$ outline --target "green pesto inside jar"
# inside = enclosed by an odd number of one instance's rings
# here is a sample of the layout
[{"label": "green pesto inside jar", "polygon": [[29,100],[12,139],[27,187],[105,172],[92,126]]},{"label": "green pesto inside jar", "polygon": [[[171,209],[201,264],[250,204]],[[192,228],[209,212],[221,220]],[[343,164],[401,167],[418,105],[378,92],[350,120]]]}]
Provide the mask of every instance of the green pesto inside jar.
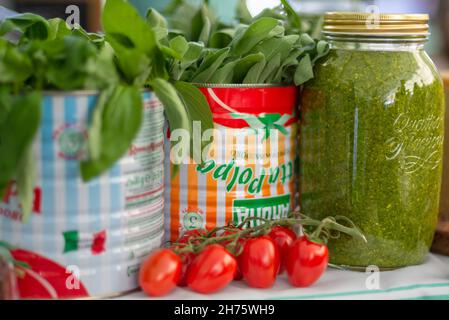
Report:
[{"label": "green pesto inside jar", "polygon": [[330,263],[356,268],[375,265],[383,269],[396,268],[423,263],[429,251],[438,217],[441,182],[444,133],[444,98],[442,82],[434,65],[421,46],[381,46],[357,45],[353,47],[333,46],[329,56],[317,66],[315,79],[305,86],[302,94],[301,139],[300,149],[301,155],[300,199],[302,212],[314,218],[320,219],[334,214],[348,217],[360,228],[367,238],[368,244],[345,236],[329,241]]}]

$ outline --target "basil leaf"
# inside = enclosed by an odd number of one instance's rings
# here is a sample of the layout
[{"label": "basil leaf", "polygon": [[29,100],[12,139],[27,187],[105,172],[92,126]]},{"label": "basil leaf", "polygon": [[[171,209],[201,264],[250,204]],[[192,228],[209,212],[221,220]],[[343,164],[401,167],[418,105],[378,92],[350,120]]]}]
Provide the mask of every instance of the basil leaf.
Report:
[{"label": "basil leaf", "polygon": [[94,111],[91,116],[90,123],[88,131],[88,136],[89,138],[87,148],[88,146],[89,156],[91,161],[99,161],[101,157],[102,141],[102,132],[103,118],[104,110],[108,101],[113,94],[115,88],[111,87],[103,91],[99,96]]},{"label": "basil leaf", "polygon": [[115,84],[119,81],[113,61],[114,52],[109,46],[105,46],[100,50],[92,43],[81,38],[73,36],[67,36],[62,39],[46,42],[44,49],[45,53],[49,58],[48,64],[44,71],[47,82],[56,88],[64,90],[91,89],[101,89],[109,85]]},{"label": "basil leaf", "polygon": [[28,78],[32,75],[33,71],[33,66],[31,61],[27,55],[21,52],[18,48],[14,47],[5,41],[0,41],[0,83],[8,83],[21,84]]},{"label": "basil leaf", "polygon": [[66,36],[72,35],[72,31],[71,29],[66,22],[67,21],[57,18],[53,19],[48,20],[49,26],[48,40],[62,39]]},{"label": "basil leaf", "polygon": [[[13,96],[10,94],[11,90],[8,86],[0,86],[0,128],[3,126],[8,117],[10,111],[13,106]],[[0,140],[1,142],[1,138],[0,136]]]},{"label": "basil leaf", "polygon": [[261,18],[250,25],[238,40],[233,46],[232,53],[238,56],[242,56],[248,53],[255,46],[260,42],[265,39],[266,39],[268,34],[272,31],[278,26],[279,22],[278,20],[271,18]]},{"label": "basil leaf", "polygon": [[[29,147],[32,143],[40,125],[41,121],[41,95],[36,92],[17,96],[11,99],[12,105],[0,126],[0,190],[4,190],[17,173],[17,166],[26,153]],[[0,108],[6,109],[4,106],[0,105]]]},{"label": "basil leaf", "polygon": [[41,16],[29,13],[24,13],[5,19],[0,25],[0,37],[14,30],[18,30],[22,32],[25,39],[30,40],[47,40],[49,33],[49,25],[48,21]]},{"label": "basil leaf", "polygon": [[156,34],[149,24],[142,20],[137,11],[124,0],[108,0],[105,5],[102,18],[103,24],[106,34],[106,39],[115,50],[118,64],[128,83],[143,86],[151,73],[161,73],[160,68],[156,72],[151,70],[151,67],[158,68],[164,67],[159,59],[160,55],[157,42]]},{"label": "basil leaf", "polygon": [[104,28],[106,33],[112,42],[111,44],[115,44],[120,43],[120,35],[126,37],[131,41],[132,47],[137,49],[147,54],[151,55],[156,48],[156,41],[154,31],[146,22],[142,20],[138,12],[125,0],[108,0],[105,5],[102,19]]},{"label": "basil leaf", "polygon": [[81,173],[84,181],[89,181],[103,173],[112,166],[126,153],[137,134],[141,126],[143,114],[142,98],[138,88],[127,86],[117,86],[113,91],[111,95],[107,97],[107,102],[99,107],[94,109],[89,132],[93,132],[97,135],[93,141],[89,140],[89,149],[98,148],[99,150],[95,157],[81,163]]},{"label": "basil leaf", "polygon": [[21,203],[23,216],[22,217],[22,222],[27,223],[31,215],[34,196],[34,191],[37,173],[36,174],[35,160],[33,154],[33,149],[31,144],[24,152],[18,164],[16,176],[17,182],[18,195]]}]

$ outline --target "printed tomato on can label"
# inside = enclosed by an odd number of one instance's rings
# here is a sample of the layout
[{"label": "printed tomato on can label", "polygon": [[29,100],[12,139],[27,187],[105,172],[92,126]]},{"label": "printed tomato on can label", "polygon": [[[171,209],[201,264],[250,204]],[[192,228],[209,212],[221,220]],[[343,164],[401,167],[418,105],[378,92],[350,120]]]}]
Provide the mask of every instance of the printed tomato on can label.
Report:
[{"label": "printed tomato on can label", "polygon": [[133,290],[138,288],[138,271],[142,262],[150,252],[161,245],[163,240],[163,165],[164,159],[163,140],[164,110],[162,105],[153,93],[145,92],[142,97],[144,102],[144,122],[128,153],[107,173],[89,183],[83,183],[79,170],[79,164],[87,155],[87,130],[90,116],[97,103],[98,95],[87,93],[45,96],[43,103],[43,114],[42,125],[33,145],[36,156],[37,184],[34,190],[33,214],[27,224],[21,223],[22,213],[19,203],[16,183],[12,181],[0,204],[0,244],[7,241],[11,246],[10,252],[16,260],[23,263],[18,281],[22,298],[74,298],[90,296],[95,297],[109,296]]},{"label": "printed tomato on can label", "polygon": [[[214,126],[213,141],[201,166],[190,159],[189,163],[179,164],[179,175],[172,175],[174,167],[170,160],[170,143],[166,143],[165,180],[166,189],[165,197],[166,240],[176,240],[184,231],[198,228],[210,230],[216,227],[222,227],[231,222],[239,224],[248,218],[262,218],[271,220],[284,218],[295,208],[297,188],[296,171],[298,161],[297,146],[298,142],[297,111],[298,92],[296,87],[241,87],[222,87],[200,88],[208,102],[213,114]],[[255,219],[249,225],[254,226],[262,222]],[[167,130],[166,142],[171,137]]]}]

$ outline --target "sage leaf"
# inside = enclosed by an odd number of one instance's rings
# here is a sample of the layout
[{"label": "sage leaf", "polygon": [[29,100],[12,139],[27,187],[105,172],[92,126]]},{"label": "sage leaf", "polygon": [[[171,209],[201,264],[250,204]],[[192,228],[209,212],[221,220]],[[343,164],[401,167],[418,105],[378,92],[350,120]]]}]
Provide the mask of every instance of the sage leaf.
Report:
[{"label": "sage leaf", "polygon": [[170,48],[177,52],[181,56],[181,60],[183,58],[186,53],[189,49],[189,44],[186,39],[182,36],[177,36],[169,41]]},{"label": "sage leaf", "polygon": [[277,53],[270,61],[268,61],[266,66],[261,74],[259,78],[259,81],[263,83],[269,83],[273,84],[273,80],[272,79],[276,73],[276,72],[281,66],[281,53]]},{"label": "sage leaf", "polygon": [[179,81],[175,83],[175,87],[179,95],[182,99],[189,115],[189,121],[196,122],[201,125],[201,131],[199,132],[200,136],[198,137],[200,145],[200,150],[194,142],[195,132],[191,132],[191,144],[192,156],[196,163],[200,164],[204,162],[202,155],[207,151],[206,147],[210,145],[211,141],[202,141],[203,134],[208,130],[212,130],[214,126],[212,114],[208,103],[203,93],[195,86],[189,83]]},{"label": "sage leaf", "polygon": [[264,59],[252,66],[245,77],[242,83],[245,84],[255,84],[259,83],[259,78],[267,63],[264,56]]},{"label": "sage leaf", "polygon": [[300,30],[302,26],[301,19],[300,17],[287,0],[281,0],[281,2],[283,6],[292,25],[292,27],[296,28]]},{"label": "sage leaf", "polygon": [[250,50],[260,42],[265,39],[270,32],[278,26],[279,22],[278,20],[271,18],[261,18],[253,23],[246,29],[242,35],[234,45],[232,49],[232,53],[238,56],[246,55]]},{"label": "sage leaf", "polygon": [[[152,88],[164,106],[167,119],[172,133],[176,130],[183,130],[190,135],[192,131],[192,124],[187,110],[183,102],[172,84],[162,79],[155,79],[150,82]],[[180,154],[173,153],[172,156],[173,163],[177,165],[181,164],[185,160]],[[172,141],[171,144],[173,147],[176,143]],[[186,154],[190,154],[190,150],[187,150]]]},{"label": "sage leaf", "polygon": [[230,50],[229,48],[225,48],[215,52],[211,52],[205,59],[205,60],[197,71],[196,75],[192,78],[192,83],[206,83],[213,75],[216,71],[221,65],[228,55]]},{"label": "sage leaf", "polygon": [[263,54],[262,53],[259,53],[255,54],[251,54],[239,60],[236,64],[234,70],[233,83],[242,83],[245,77],[251,68],[256,64],[264,60],[265,58]]},{"label": "sage leaf", "polygon": [[152,8],[151,8],[147,11],[146,18],[148,23],[153,29],[155,33],[158,40],[162,40],[168,36],[168,25],[166,19],[156,10]]},{"label": "sage leaf", "polygon": [[308,81],[314,77],[313,68],[312,62],[309,55],[307,54],[299,63],[294,76],[294,81],[297,86],[301,85]]},{"label": "sage leaf", "polygon": [[229,46],[232,41],[234,36],[235,36],[235,30],[233,29],[224,29],[214,32],[210,38],[209,45],[210,47],[219,49],[222,48]]},{"label": "sage leaf", "polygon": [[230,84],[233,82],[234,72],[235,67],[237,63],[237,61],[233,61],[226,64],[215,72],[212,77],[208,80],[209,83],[216,84]]}]

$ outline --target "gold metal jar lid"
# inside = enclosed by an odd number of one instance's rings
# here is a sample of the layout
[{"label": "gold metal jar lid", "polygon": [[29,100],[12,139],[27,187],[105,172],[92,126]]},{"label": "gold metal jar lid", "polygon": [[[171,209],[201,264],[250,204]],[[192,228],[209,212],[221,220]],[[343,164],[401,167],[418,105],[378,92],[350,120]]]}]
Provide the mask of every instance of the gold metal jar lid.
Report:
[{"label": "gold metal jar lid", "polygon": [[345,12],[329,12],[325,14],[323,32],[326,35],[338,34],[353,35],[382,36],[420,36],[427,37],[429,34],[429,15],[425,14],[396,14]]}]

